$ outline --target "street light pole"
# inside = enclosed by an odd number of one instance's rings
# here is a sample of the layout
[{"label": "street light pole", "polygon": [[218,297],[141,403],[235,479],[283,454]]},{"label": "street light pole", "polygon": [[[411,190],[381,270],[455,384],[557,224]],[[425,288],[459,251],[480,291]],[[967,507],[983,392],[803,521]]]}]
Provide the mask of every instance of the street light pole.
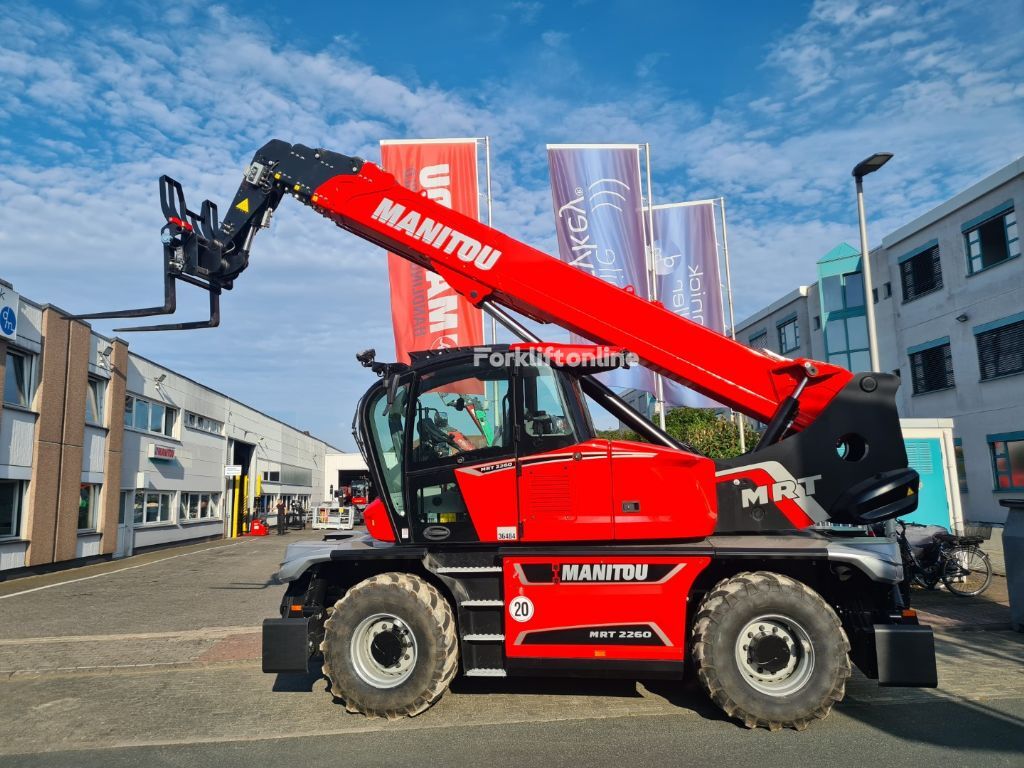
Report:
[{"label": "street light pole", "polygon": [[893,157],[892,153],[876,153],[854,167],[852,174],[855,178],[862,261],[862,274],[864,286],[867,330],[868,334],[870,366],[872,371],[880,372],[877,335],[872,287],[871,265],[866,226],[866,219],[863,198],[863,177],[879,169]]}]

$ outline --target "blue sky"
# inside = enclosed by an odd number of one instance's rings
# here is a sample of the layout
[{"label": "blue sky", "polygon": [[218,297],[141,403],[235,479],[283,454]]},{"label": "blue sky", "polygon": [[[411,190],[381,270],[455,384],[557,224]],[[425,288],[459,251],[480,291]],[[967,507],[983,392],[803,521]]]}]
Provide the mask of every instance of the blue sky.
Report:
[{"label": "blue sky", "polygon": [[[273,136],[377,160],[379,138],[492,136],[496,226],[553,253],[554,230],[543,145],[562,142],[651,142],[657,203],[726,195],[738,318],[813,277],[814,260],[842,240],[857,241],[850,168],[875,150],[893,151],[897,158],[868,182],[871,242],[1024,153],[1024,5],[1018,0],[926,2],[690,3],[565,2],[417,3],[113,3],[86,0],[64,3],[4,3],[0,9],[0,274],[25,296],[75,311],[159,302],[160,255],[156,178],[166,172],[182,181],[194,207],[205,197],[227,202],[252,151]],[[381,252],[298,208],[285,205],[255,248],[252,265],[224,300],[224,321],[219,331],[131,336],[131,348],[342,446],[352,446],[349,430],[354,403],[371,379],[352,359],[357,350],[374,345],[385,358],[392,350],[385,262]],[[181,314],[201,315],[202,301],[188,299]],[[114,323],[95,322],[106,333]]]}]

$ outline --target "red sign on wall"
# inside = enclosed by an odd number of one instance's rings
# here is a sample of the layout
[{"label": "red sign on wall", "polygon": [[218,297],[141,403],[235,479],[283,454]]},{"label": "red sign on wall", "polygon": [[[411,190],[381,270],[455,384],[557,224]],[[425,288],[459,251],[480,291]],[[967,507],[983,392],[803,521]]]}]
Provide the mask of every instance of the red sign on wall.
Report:
[{"label": "red sign on wall", "polygon": [[[456,293],[443,278],[394,254],[389,254],[389,274],[391,290],[392,316],[397,360],[408,362],[410,351],[478,345],[483,343],[482,313]],[[479,220],[477,149],[476,139],[414,141],[381,141],[382,167],[395,176],[399,183],[447,207]]]},{"label": "red sign on wall", "polygon": [[163,460],[167,461],[175,459],[175,450],[173,447],[163,446],[155,444],[149,444],[148,458],[156,460]]}]

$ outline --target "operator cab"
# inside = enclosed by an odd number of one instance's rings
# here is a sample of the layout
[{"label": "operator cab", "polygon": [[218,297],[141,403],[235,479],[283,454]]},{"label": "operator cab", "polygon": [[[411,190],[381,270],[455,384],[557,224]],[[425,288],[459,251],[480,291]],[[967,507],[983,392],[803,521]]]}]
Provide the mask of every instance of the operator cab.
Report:
[{"label": "operator cab", "polygon": [[[613,539],[617,515],[632,515],[622,530],[633,530],[637,539],[646,532],[635,524],[646,520],[661,531],[673,516],[668,504],[655,500],[650,477],[636,475],[641,460],[651,469],[708,461],[687,453],[646,444],[598,439],[580,385],[579,376],[613,368],[618,361],[604,363],[594,355],[603,348],[553,345],[497,345],[413,354],[411,365],[372,363],[384,378],[366,392],[358,407],[354,427],[357,441],[381,494],[380,502],[367,508],[367,524],[374,537],[401,542],[496,542]],[[612,472],[632,481],[613,489]],[[622,493],[631,498],[616,501]]]}]

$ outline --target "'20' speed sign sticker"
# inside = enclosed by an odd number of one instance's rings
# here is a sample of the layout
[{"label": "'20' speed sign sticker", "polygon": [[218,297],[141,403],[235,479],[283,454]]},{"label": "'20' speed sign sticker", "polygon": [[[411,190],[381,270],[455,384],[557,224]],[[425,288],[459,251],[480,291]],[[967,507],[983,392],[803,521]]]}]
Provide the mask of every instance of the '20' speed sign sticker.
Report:
[{"label": "'20' speed sign sticker", "polygon": [[509,602],[509,612],[512,619],[518,622],[522,623],[531,619],[534,613],[534,606],[531,600],[524,596],[518,596]]}]

